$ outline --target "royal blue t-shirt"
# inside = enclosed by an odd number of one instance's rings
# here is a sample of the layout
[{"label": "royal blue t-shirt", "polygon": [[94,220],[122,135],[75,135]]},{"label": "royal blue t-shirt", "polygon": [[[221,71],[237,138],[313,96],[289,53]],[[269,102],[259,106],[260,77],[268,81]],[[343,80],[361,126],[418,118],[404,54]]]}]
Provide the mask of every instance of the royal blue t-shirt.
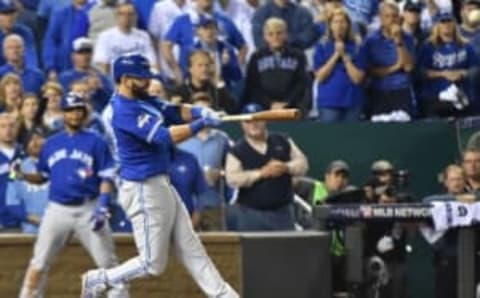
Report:
[{"label": "royal blue t-shirt", "polygon": [[[333,70],[329,77],[322,82],[317,84],[317,94],[316,99],[318,107],[339,108],[347,108],[357,106],[363,102],[363,89],[352,81],[348,75],[343,61],[340,58],[335,65]],[[317,45],[314,52],[314,69],[316,71],[326,63],[335,52],[335,42],[332,40],[322,40]],[[345,43],[345,51],[351,58],[356,67],[366,72],[366,61],[365,52],[361,50],[360,46],[351,41]]]},{"label": "royal blue t-shirt", "polygon": [[50,186],[49,199],[56,202],[64,204],[82,202],[86,199],[95,199],[99,194],[100,183],[105,180],[113,181],[115,173],[115,168],[114,161],[108,146],[103,137],[94,132],[86,130],[82,130],[71,135],[65,131],[60,132],[48,138],[43,146],[40,154],[38,167],[40,172],[50,180]]},{"label": "royal blue t-shirt", "polygon": [[185,151],[177,149],[173,153],[171,162],[170,162],[168,171],[171,181],[171,182],[179,194],[187,209],[190,215],[198,209],[197,200],[199,195],[200,195],[207,191],[208,189],[203,173],[195,156]]},{"label": "royal blue t-shirt", "polygon": [[[364,43],[366,53],[368,68],[383,67],[388,67],[394,65],[397,61],[398,57],[395,42],[391,39],[385,37],[380,29],[367,36],[367,37]],[[403,71],[398,71],[384,77],[377,77],[371,76],[371,88],[379,90],[396,90],[409,87],[411,83],[411,78],[410,74]],[[413,37],[410,34],[402,32],[404,45],[413,59],[415,59],[415,46]]]},{"label": "royal blue t-shirt", "polygon": [[[178,45],[180,48],[179,61],[181,62],[180,66],[183,70],[187,68],[186,62],[194,43],[195,31],[194,19],[199,17],[198,13],[191,12],[181,15],[175,19],[164,37],[166,40]],[[219,36],[225,39],[230,44],[239,49],[245,45],[245,40],[233,22],[227,17],[217,12],[213,12],[213,17],[217,22]]]},{"label": "royal blue t-shirt", "polygon": [[37,94],[40,94],[42,87],[45,81],[45,77],[43,73],[40,69],[35,68],[31,68],[27,65],[22,71],[16,71],[13,65],[7,63],[0,67],[0,77],[3,77],[5,74],[12,73],[19,75],[21,79],[23,86],[24,91]]},{"label": "royal blue t-shirt", "polygon": [[[446,70],[451,70],[468,69],[472,67],[478,67],[478,58],[473,48],[470,44],[461,45],[453,42],[451,43],[442,44],[438,47],[435,47],[431,42],[426,42],[423,47],[420,54],[419,63],[423,71],[430,70],[435,70],[439,71]],[[422,98],[427,100],[438,98],[439,93],[449,87],[453,83],[443,78],[439,78],[435,79],[425,79],[422,90]],[[457,83],[463,88],[470,100],[473,98],[473,87],[466,78]]]}]

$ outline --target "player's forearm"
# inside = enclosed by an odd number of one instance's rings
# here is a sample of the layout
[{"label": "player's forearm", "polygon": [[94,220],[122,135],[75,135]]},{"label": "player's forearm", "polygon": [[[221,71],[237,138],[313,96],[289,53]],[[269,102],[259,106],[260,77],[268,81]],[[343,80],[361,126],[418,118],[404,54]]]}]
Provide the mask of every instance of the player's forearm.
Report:
[{"label": "player's forearm", "polygon": [[112,193],[113,189],[113,185],[110,181],[106,180],[104,180],[100,185],[100,192],[101,194],[105,193],[109,194]]},{"label": "player's forearm", "polygon": [[173,43],[172,43],[168,41],[162,41],[161,44],[161,52],[164,57],[164,58],[168,65],[170,67],[173,69],[178,68],[178,65],[173,54]]},{"label": "player's forearm", "polygon": [[175,144],[183,141],[187,139],[205,127],[203,120],[199,119],[187,124],[171,126],[168,129],[171,141],[171,142]]}]

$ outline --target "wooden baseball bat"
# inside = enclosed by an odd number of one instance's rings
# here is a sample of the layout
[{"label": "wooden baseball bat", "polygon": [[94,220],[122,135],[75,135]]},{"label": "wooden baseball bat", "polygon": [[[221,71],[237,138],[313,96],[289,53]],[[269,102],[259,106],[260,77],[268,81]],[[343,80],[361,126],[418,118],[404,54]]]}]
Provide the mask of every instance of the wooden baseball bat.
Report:
[{"label": "wooden baseball bat", "polygon": [[283,109],[263,111],[249,114],[227,115],[221,117],[224,122],[241,121],[283,121],[296,120],[300,118],[301,114],[300,109]]}]

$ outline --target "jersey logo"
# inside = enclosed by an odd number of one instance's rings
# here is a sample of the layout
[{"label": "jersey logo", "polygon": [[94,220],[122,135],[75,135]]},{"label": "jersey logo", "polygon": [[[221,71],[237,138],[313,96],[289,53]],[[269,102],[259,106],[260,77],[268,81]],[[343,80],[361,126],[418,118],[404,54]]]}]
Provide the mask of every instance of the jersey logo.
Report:
[{"label": "jersey logo", "polygon": [[82,179],[86,179],[92,176],[93,176],[93,170],[89,168],[82,168],[78,170],[77,173]]},{"label": "jersey logo", "polygon": [[139,116],[137,120],[137,124],[138,128],[142,128],[148,123],[151,118],[151,115],[147,114],[143,114]]}]

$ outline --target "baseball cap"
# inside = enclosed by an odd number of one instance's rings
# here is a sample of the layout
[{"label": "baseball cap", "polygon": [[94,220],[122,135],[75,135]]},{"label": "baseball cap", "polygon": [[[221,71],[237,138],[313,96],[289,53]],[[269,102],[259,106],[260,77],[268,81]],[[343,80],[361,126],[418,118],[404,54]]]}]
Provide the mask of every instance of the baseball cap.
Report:
[{"label": "baseball cap", "polygon": [[256,103],[252,103],[245,105],[242,109],[242,113],[247,114],[259,112],[264,110],[264,108],[260,105]]},{"label": "baseball cap", "polygon": [[76,39],[72,42],[73,51],[78,53],[87,52],[92,52],[93,50],[93,43],[91,39],[84,37],[80,37]]},{"label": "baseball cap", "polygon": [[79,94],[75,92],[70,92],[65,96],[63,97],[61,101],[61,105],[60,105],[62,110],[66,110],[78,108],[82,108],[87,109],[87,104],[83,97]]},{"label": "baseball cap", "polygon": [[16,6],[11,2],[0,2],[0,14],[10,14],[16,12]]},{"label": "baseball cap", "polygon": [[413,0],[409,0],[405,3],[404,7],[404,11],[411,11],[419,13],[422,11],[422,4],[418,1]]},{"label": "baseball cap", "polygon": [[150,71],[150,65],[148,60],[145,56],[136,53],[132,53],[121,56],[116,59],[113,64],[113,69],[112,71],[115,82],[119,82],[121,77],[125,75],[130,77],[150,79],[154,74]]},{"label": "baseball cap", "polygon": [[334,172],[342,172],[349,173],[350,169],[349,170],[349,165],[343,160],[335,160],[331,162],[330,162],[325,171],[325,172],[329,173]]},{"label": "baseball cap", "polygon": [[379,160],[377,161],[376,161],[372,164],[371,169],[372,172],[383,172],[395,170],[391,162],[387,160]]},{"label": "baseball cap", "polygon": [[443,11],[445,12],[440,12],[435,15],[433,19],[435,23],[447,21],[453,21],[454,19],[454,15],[449,11]]}]

